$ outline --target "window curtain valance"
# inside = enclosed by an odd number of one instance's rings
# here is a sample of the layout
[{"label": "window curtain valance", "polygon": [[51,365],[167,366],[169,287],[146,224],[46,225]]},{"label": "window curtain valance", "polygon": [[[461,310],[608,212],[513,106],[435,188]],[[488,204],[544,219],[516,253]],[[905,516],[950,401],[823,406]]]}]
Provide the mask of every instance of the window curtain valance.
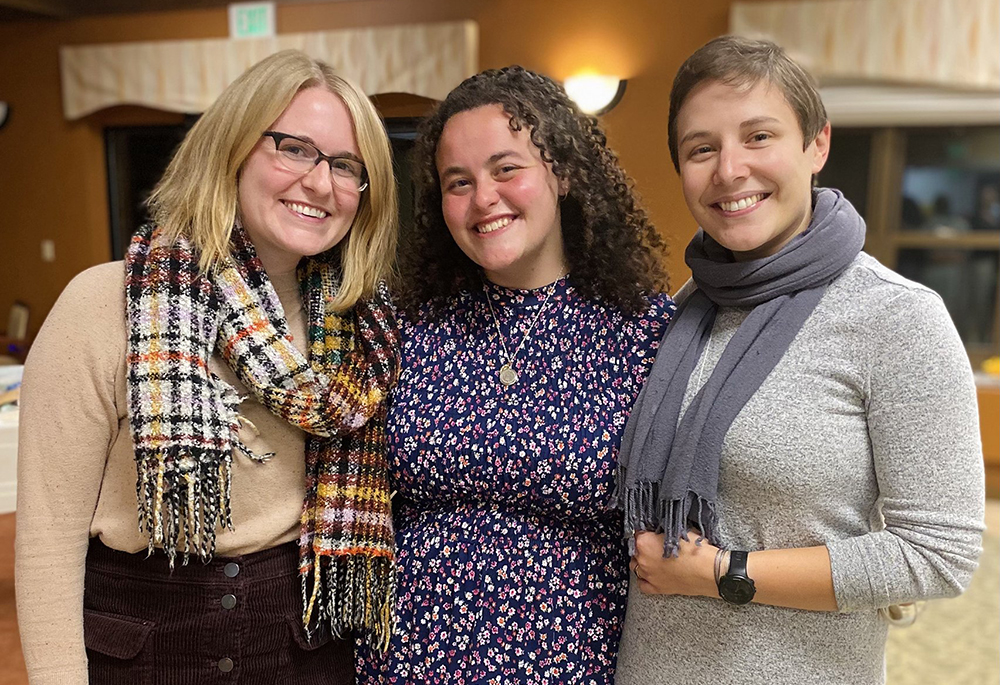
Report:
[{"label": "window curtain valance", "polygon": [[800,2],[735,2],[730,11],[730,31],[735,34],[769,39],[778,43],[826,84],[841,81],[923,84],[973,90],[997,90],[1000,86],[1000,3],[995,0],[807,0]]},{"label": "window curtain valance", "polygon": [[352,29],[282,35],[256,39],[216,39],[63,46],[60,51],[64,114],[70,121],[114,105],[139,105],[169,111],[196,113],[204,111],[233,80],[252,64],[277,51],[294,48],[327,62],[369,94],[403,92],[441,100],[453,87],[478,70],[478,27],[474,21]]}]

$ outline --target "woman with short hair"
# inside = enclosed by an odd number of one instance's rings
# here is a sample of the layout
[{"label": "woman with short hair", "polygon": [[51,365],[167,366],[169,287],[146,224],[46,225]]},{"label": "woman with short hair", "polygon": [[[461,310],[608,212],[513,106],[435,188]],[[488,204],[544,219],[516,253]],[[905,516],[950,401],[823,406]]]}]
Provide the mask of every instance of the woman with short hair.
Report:
[{"label": "woman with short hair", "polygon": [[900,276],[864,253],[865,222],[839,190],[813,187],[830,151],[831,128],[813,78],[774,43],[727,36],[710,41],[681,65],[671,93],[667,140],[688,208],[700,227],[684,253],[693,277],[677,294],[678,312],[662,343],[647,386],[631,414],[623,443],[618,503],[624,511],[634,574],[619,660],[619,684],[870,685],[883,682],[888,615],[896,605],[959,594],[968,584],[978,561],[984,509],[983,465],[970,361],[939,295]]}]

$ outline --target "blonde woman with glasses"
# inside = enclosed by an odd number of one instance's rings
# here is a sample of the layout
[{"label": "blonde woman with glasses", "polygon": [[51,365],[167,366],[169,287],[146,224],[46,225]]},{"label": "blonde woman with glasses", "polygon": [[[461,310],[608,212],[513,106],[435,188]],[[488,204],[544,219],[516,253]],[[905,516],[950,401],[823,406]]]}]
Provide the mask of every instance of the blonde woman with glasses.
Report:
[{"label": "blonde woman with glasses", "polygon": [[136,233],[124,263],[99,265],[75,277],[55,305],[26,363],[21,418],[16,578],[22,642],[31,685],[261,683],[349,683],[354,681],[352,631],[377,650],[389,640],[395,565],[384,450],[385,398],[397,376],[399,335],[379,284],[390,268],[396,236],[396,199],[388,140],[378,115],[364,94],[325,64],[288,50],[263,60],[230,85],[190,131],[149,200],[154,222]]}]

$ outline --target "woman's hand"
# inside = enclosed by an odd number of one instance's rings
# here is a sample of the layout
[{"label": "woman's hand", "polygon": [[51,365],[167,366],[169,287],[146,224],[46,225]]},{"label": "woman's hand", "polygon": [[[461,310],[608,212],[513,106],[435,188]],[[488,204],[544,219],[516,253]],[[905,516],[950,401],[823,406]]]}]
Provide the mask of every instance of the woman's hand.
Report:
[{"label": "woman's hand", "polygon": [[[816,547],[754,551],[749,554],[746,573],[754,580],[756,588],[754,603],[817,611],[836,611],[838,607],[834,592],[829,554],[825,545]],[[715,579],[714,563],[718,548],[703,539],[700,545],[696,544],[699,534],[697,530],[689,530],[687,540],[679,540],[678,557],[663,558],[663,534],[640,532],[635,535],[636,551],[629,566],[638,579],[639,590],[648,594],[703,596],[720,599]]]},{"label": "woman's hand", "polygon": [[714,564],[717,548],[704,539],[697,545],[700,534],[697,530],[689,530],[687,540],[679,539],[678,556],[664,558],[664,535],[650,532],[637,532],[635,536],[635,554],[630,561],[630,568],[637,577],[640,591],[649,594],[702,596],[718,597],[714,574]]}]

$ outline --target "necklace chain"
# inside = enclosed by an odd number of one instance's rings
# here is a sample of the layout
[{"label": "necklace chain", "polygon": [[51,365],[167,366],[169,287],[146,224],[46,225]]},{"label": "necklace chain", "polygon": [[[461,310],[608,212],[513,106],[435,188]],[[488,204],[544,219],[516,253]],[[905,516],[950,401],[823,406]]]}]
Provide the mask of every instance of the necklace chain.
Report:
[{"label": "necklace chain", "polygon": [[504,357],[499,373],[499,379],[503,385],[510,386],[518,381],[518,373],[513,367],[514,360],[528,339],[536,323],[552,298],[558,281],[565,277],[565,275],[551,284],[546,291],[544,299],[536,312],[513,354],[509,353],[496,315],[492,303],[492,298],[487,290],[486,295],[487,301]]}]

